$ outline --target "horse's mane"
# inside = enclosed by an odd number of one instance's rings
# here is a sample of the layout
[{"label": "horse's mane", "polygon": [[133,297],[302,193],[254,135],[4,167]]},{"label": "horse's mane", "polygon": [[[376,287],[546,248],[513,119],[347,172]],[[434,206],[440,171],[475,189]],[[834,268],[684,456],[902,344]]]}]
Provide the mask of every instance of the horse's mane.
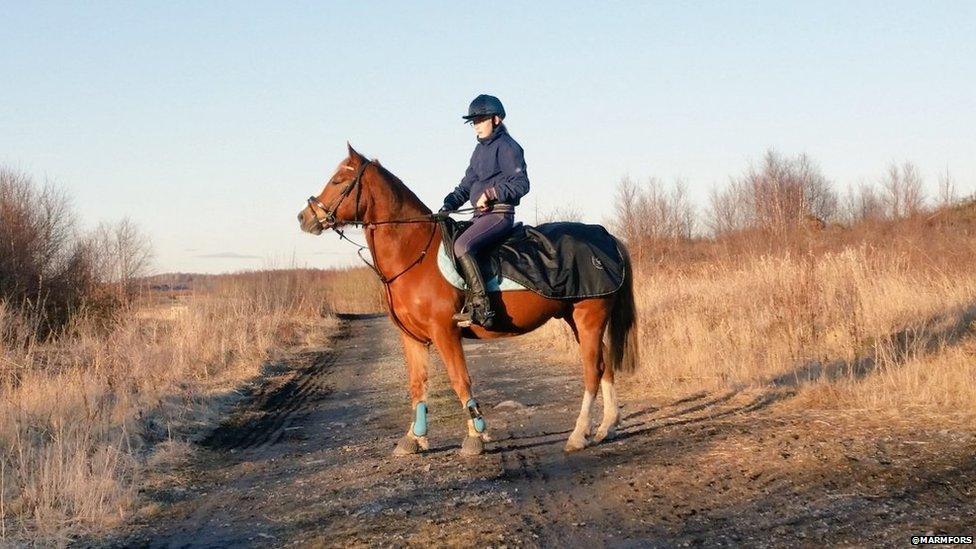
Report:
[{"label": "horse's mane", "polygon": [[376,166],[385,182],[391,190],[393,190],[400,202],[413,205],[419,209],[424,214],[432,213],[432,210],[426,206],[412,190],[408,187],[395,175],[384,167],[379,160],[374,158],[371,162]]}]

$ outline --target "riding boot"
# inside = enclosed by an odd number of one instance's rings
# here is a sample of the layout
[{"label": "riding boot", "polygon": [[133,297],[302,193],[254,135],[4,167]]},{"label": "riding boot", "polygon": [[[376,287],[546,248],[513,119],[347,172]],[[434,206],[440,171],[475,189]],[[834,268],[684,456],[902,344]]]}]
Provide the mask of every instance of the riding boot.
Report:
[{"label": "riding boot", "polygon": [[467,302],[463,310],[454,316],[454,320],[458,321],[459,326],[466,326],[473,322],[487,328],[492,326],[494,319],[494,313],[491,309],[482,274],[474,255],[469,253],[459,257],[458,262],[461,268],[461,273],[468,285]]}]

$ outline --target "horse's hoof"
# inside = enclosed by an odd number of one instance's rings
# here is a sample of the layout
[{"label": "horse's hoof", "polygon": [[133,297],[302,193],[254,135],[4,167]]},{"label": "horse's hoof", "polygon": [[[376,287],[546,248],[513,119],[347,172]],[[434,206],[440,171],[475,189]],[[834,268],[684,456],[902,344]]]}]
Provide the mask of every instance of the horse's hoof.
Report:
[{"label": "horse's hoof", "polygon": [[460,453],[463,456],[474,456],[482,454],[484,451],[484,442],[480,436],[467,436],[462,443]]},{"label": "horse's hoof", "polygon": [[581,436],[577,438],[571,436],[567,441],[565,448],[565,452],[571,452],[578,451],[583,449],[587,447],[587,442],[586,438]]},{"label": "horse's hoof", "polygon": [[419,453],[423,448],[421,441],[414,437],[407,435],[400,438],[394,450],[393,454],[396,456],[405,456]]},{"label": "horse's hoof", "polygon": [[599,429],[598,430],[594,437],[593,442],[594,444],[613,439],[615,435],[615,431],[612,429],[605,430]]}]

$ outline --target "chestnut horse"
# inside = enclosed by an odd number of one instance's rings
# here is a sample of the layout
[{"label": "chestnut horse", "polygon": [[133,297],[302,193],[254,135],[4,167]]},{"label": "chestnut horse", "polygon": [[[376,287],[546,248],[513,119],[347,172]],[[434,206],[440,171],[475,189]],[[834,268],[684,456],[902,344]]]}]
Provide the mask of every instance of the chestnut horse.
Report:
[{"label": "chestnut horse", "polygon": [[[552,318],[561,318],[571,327],[582,353],[584,391],[579,415],[565,448],[569,452],[612,437],[620,419],[614,383],[614,370],[632,371],[637,365],[637,333],[630,264],[625,247],[619,246],[627,265],[623,286],[614,294],[602,297],[567,300],[550,299],[528,290],[489,293],[497,318],[491,330],[475,325],[460,329],[452,318],[463,302],[465,294],[447,282],[438,269],[437,254],[441,241],[440,228],[431,211],[401,181],[375,161],[368,160],[349,146],[348,157],[341,162],[319,196],[308,198],[308,204],[297,216],[303,231],[318,235],[328,228],[340,233],[344,225],[362,225],[374,269],[385,286],[389,315],[401,332],[408,371],[413,420],[394,450],[397,456],[427,450],[427,393],[429,346],[433,343],[442,358],[454,392],[469,413],[468,432],[460,448],[463,455],[481,454],[488,439],[484,420],[475,401],[462,347],[462,338],[484,339],[515,336],[530,332]],[[602,421],[590,442],[590,411],[599,385],[604,401]],[[602,342],[607,330],[608,348]]]}]

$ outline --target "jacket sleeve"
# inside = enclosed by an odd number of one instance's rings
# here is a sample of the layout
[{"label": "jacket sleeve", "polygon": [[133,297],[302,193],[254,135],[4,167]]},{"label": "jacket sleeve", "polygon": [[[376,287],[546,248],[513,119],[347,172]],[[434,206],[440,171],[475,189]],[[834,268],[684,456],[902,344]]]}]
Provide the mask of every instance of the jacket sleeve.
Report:
[{"label": "jacket sleeve", "polygon": [[516,143],[509,146],[500,147],[498,151],[498,160],[501,176],[500,181],[487,190],[488,197],[502,203],[510,203],[519,199],[529,192],[530,187],[523,151]]},{"label": "jacket sleeve", "polygon": [[458,186],[444,198],[443,205],[448,209],[455,210],[468,201],[470,194],[470,189],[476,178],[472,162],[469,165],[464,176]]}]

